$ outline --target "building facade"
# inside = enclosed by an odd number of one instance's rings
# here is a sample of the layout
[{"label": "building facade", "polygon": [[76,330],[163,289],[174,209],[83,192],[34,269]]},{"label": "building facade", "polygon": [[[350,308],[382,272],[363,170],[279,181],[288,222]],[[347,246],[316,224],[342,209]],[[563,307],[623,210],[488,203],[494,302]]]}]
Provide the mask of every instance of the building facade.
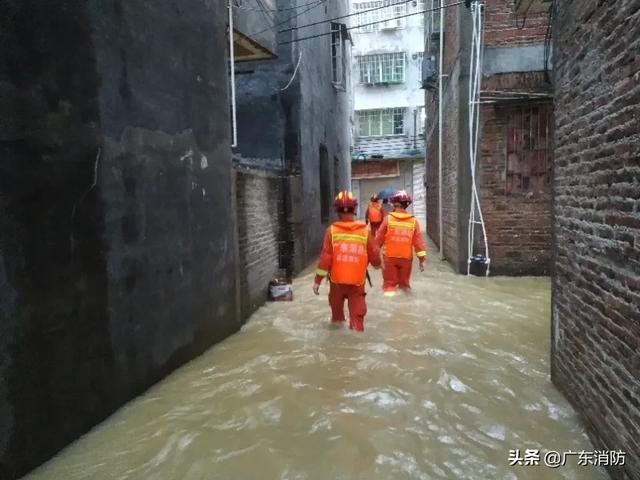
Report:
[{"label": "building facade", "polygon": [[[229,100],[227,10],[223,2],[196,0],[182,3],[133,1],[93,2],[7,1],[0,8],[0,259],[0,479],[19,478],[179,366],[239,329],[235,215],[228,205],[233,192]],[[236,37],[266,55],[272,47],[235,31]],[[262,17],[257,29],[273,29],[273,22]]]},{"label": "building facade", "polygon": [[553,382],[568,398],[584,419],[596,449],[626,451],[626,466],[609,469],[613,479],[640,480],[640,127],[640,1],[624,0],[613,3],[586,0],[581,2],[556,2],[553,28],[555,65],[554,80],[556,101],[554,177],[554,271],[552,287],[551,374]]},{"label": "building facade", "polygon": [[318,254],[326,227],[332,219],[332,203],[336,190],[348,188],[350,175],[350,63],[351,39],[347,26],[338,18],[348,14],[348,5],[341,2],[320,2],[313,4],[303,0],[278,0],[274,18],[280,32],[277,38],[277,58],[260,62],[249,61],[236,64],[237,137],[238,144],[234,151],[234,163],[238,180],[236,196],[241,210],[239,217],[240,239],[240,275],[251,293],[241,299],[244,311],[252,312],[265,300],[268,282],[278,275],[291,276],[306,267]]},{"label": "building facade", "polygon": [[[514,1],[497,0],[489,2],[471,2],[481,6],[483,35],[480,88],[479,103],[470,104],[471,55],[473,24],[470,9],[462,5],[444,9],[444,40],[442,108],[443,112],[442,193],[439,192],[439,82],[440,20],[438,12],[426,14],[426,60],[423,79],[426,90],[426,161],[428,234],[439,245],[441,236],[443,255],[459,272],[466,273],[469,262],[469,229],[471,224],[475,240],[471,248],[471,257],[478,255],[489,259],[492,273],[510,275],[549,274],[551,252],[551,193],[552,100],[550,76],[551,67],[548,11],[514,11]],[[472,184],[470,142],[470,105],[479,105],[478,154],[474,171],[489,249],[486,255],[481,223],[470,223]],[[427,6],[437,8],[440,1],[434,0]],[[475,221],[479,221],[479,211],[474,209]]]},{"label": "building facade", "polygon": [[424,164],[424,97],[421,87],[421,70],[423,53],[424,15],[424,2],[393,2],[379,1],[352,1],[353,51],[354,115],[353,114],[352,189],[358,194],[362,216],[371,195],[385,188],[406,189],[414,199],[413,210],[423,225],[425,221]]}]

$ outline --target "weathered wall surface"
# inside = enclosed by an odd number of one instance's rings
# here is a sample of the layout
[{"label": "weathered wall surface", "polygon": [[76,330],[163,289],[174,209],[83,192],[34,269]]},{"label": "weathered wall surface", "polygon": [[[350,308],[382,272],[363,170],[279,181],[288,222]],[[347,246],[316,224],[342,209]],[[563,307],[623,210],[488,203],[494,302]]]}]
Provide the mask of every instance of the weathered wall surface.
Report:
[{"label": "weathered wall surface", "polygon": [[[498,107],[486,106],[481,111],[481,131],[477,179],[487,231],[492,270],[493,274],[548,274],[550,252],[550,195],[546,193],[534,199],[506,196],[506,156],[505,143],[507,131],[504,115]],[[444,255],[459,272],[466,272],[468,221],[471,188],[469,150],[468,98],[470,33],[470,13],[465,7],[449,8],[445,16],[445,41],[444,72],[446,76],[443,109],[443,190],[442,195]],[[485,98],[491,92],[525,92],[548,93],[549,87],[541,70],[545,68],[543,43],[547,32],[548,15],[541,14],[515,19],[512,1],[500,0],[486,4],[485,12],[485,54],[482,87]],[[439,242],[438,205],[438,115],[437,92],[428,92],[426,96],[427,114],[427,232],[434,241]],[[476,243],[475,253],[484,253],[484,244]],[[476,227],[476,239],[482,240],[481,228]]]},{"label": "weathered wall surface", "polygon": [[255,170],[237,170],[236,178],[237,211],[240,273],[241,301],[242,318],[246,319],[267,300],[268,282],[277,275],[279,268],[279,238],[280,226],[279,207],[281,200],[281,180],[277,175]]},{"label": "weathered wall surface", "polygon": [[559,2],[554,28],[556,111],[554,206],[555,275],[553,280],[552,380],[567,396],[586,421],[596,448],[626,450],[627,466],[610,472],[615,479],[640,479],[640,299],[640,109],[640,0],[622,0],[614,2],[587,1]]},{"label": "weathered wall surface", "polygon": [[44,460],[179,365],[238,328],[234,303],[233,217],[226,206],[230,193],[230,159],[225,48],[225,10],[220,2],[48,2],[8,0],[0,8],[0,478],[15,478]]},{"label": "weathered wall surface", "polygon": [[[290,257],[292,272],[298,272],[317,256],[327,223],[321,218],[320,147],[325,147],[331,195],[340,188],[348,188],[350,171],[350,120],[351,109],[347,91],[333,86],[331,74],[331,35],[278,46],[278,59],[238,64],[237,88],[238,114],[238,147],[236,151],[242,164],[265,169],[274,167],[283,174],[292,176],[283,195],[287,207],[284,214],[289,226],[290,245],[285,248]],[[295,15],[283,12],[281,29],[325,20],[347,14],[348,3],[332,3],[303,8]],[[280,0],[277,7],[286,11],[305,3],[301,0]],[[296,36],[291,33],[278,36],[281,42],[292,40]],[[294,79],[293,76],[299,61],[299,66]]]},{"label": "weathered wall surface", "polygon": [[[465,130],[460,128],[468,113],[465,104],[467,95],[461,82],[469,77],[462,60],[467,57],[466,35],[462,31],[468,27],[470,15],[465,8],[450,8],[445,11],[445,43],[443,67],[445,75],[443,98],[443,120],[442,201],[443,254],[457,269],[464,260],[466,265],[466,254],[462,257],[460,235],[460,223],[467,215],[468,203],[460,197],[467,191],[460,186],[468,167],[461,163],[464,158],[466,141]],[[438,127],[438,106],[437,91],[427,93],[427,124],[426,128],[427,160],[426,164],[427,180],[427,234],[439,245],[439,216]]]},{"label": "weathered wall surface", "polygon": [[490,249],[492,273],[499,275],[546,275],[550,274],[551,254],[551,212],[550,189],[526,193],[506,194],[507,167],[506,150],[509,107],[488,105],[482,109],[483,128],[482,149],[482,159],[479,170],[482,181],[480,194]]}]

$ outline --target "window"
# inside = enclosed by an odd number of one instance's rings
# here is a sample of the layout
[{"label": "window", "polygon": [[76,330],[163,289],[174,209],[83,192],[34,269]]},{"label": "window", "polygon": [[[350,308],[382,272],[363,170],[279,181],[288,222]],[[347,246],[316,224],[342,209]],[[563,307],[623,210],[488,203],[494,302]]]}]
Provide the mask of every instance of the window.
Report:
[{"label": "window", "polygon": [[522,106],[507,111],[506,188],[506,194],[521,193],[542,193],[548,191],[550,180],[550,164],[549,160],[550,150],[551,124],[551,105],[543,105]]},{"label": "window", "polygon": [[367,55],[358,57],[358,61],[360,74],[360,83],[403,83],[405,78],[405,53],[389,53],[387,54]]},{"label": "window", "polygon": [[359,32],[372,32],[381,29],[389,29],[402,28],[404,25],[404,18],[395,18],[406,14],[406,2],[398,2],[398,0],[380,0],[374,1],[357,2],[353,4],[355,12],[364,12],[357,15],[356,20],[358,25],[366,25],[359,28]]},{"label": "window", "polygon": [[404,108],[391,108],[393,109],[371,110],[357,111],[359,135],[361,137],[377,136],[398,135],[404,134]]},{"label": "window", "polygon": [[332,64],[332,80],[335,85],[346,86],[346,71],[345,64],[347,55],[346,54],[346,50],[345,37],[346,27],[344,24],[331,22],[331,42]]}]

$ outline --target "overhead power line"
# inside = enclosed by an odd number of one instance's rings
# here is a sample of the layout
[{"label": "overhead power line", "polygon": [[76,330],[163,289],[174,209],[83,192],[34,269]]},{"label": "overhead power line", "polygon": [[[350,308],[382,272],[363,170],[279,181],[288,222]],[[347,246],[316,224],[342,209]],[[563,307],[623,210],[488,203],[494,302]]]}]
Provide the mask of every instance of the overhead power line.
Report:
[{"label": "overhead power line", "polygon": [[[386,22],[390,20],[394,20],[436,11],[455,6],[460,5],[466,2],[463,0],[450,4],[435,8],[409,14],[407,14],[369,23],[357,25],[350,27],[346,27],[341,30],[351,30],[369,26]],[[294,40],[278,43],[278,45],[284,45],[294,43],[305,40],[316,38],[333,34],[335,32],[325,32],[320,34],[303,37]],[[321,23],[331,22],[332,19],[328,19]]]},{"label": "overhead power line", "polygon": [[404,0],[398,2],[384,5],[361,11],[332,18],[332,19],[325,20],[312,23],[289,28],[287,29],[281,30],[277,33],[281,33],[304,28],[317,25],[328,22],[346,18],[382,9],[394,7],[394,6],[406,4],[415,1],[413,0]]},{"label": "overhead power line", "polygon": [[234,8],[241,10],[252,11],[275,13],[288,11],[295,10],[309,6],[314,4],[318,2],[318,0],[314,0],[314,1],[293,7],[278,9],[259,8],[239,6],[240,5],[234,5]]},{"label": "overhead power line", "polygon": [[318,0],[312,3],[310,7],[289,17],[282,21],[277,23],[272,26],[257,32],[253,32],[247,35],[250,37],[261,34],[283,25],[294,19],[315,8],[325,3],[328,0]]}]

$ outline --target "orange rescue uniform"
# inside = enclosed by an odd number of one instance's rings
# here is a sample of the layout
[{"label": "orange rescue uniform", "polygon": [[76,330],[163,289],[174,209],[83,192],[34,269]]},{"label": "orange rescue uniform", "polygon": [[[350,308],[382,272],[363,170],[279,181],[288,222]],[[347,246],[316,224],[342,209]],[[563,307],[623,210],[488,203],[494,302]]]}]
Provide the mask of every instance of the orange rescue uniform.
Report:
[{"label": "orange rescue uniform", "polygon": [[384,216],[382,205],[378,202],[371,201],[366,211],[365,216],[366,221],[371,224],[371,235],[375,238],[377,231],[379,228]]},{"label": "orange rescue uniform", "polygon": [[316,274],[315,284],[320,284],[324,276],[329,276],[330,284],[329,301],[332,312],[332,322],[345,322],[344,309],[344,300],[348,300],[350,323],[349,328],[358,331],[364,331],[364,317],[367,311],[364,286],[366,279],[366,271],[369,263],[376,267],[381,265],[379,248],[363,223],[354,221],[350,219],[336,222],[327,229],[325,236]]},{"label": "orange rescue uniform", "polygon": [[423,237],[417,219],[403,209],[397,209],[385,217],[378,231],[376,239],[377,244],[384,248],[383,291],[392,293],[398,287],[405,289],[410,289],[410,278],[412,267],[412,254],[414,249],[421,265],[425,261],[426,251]]}]

